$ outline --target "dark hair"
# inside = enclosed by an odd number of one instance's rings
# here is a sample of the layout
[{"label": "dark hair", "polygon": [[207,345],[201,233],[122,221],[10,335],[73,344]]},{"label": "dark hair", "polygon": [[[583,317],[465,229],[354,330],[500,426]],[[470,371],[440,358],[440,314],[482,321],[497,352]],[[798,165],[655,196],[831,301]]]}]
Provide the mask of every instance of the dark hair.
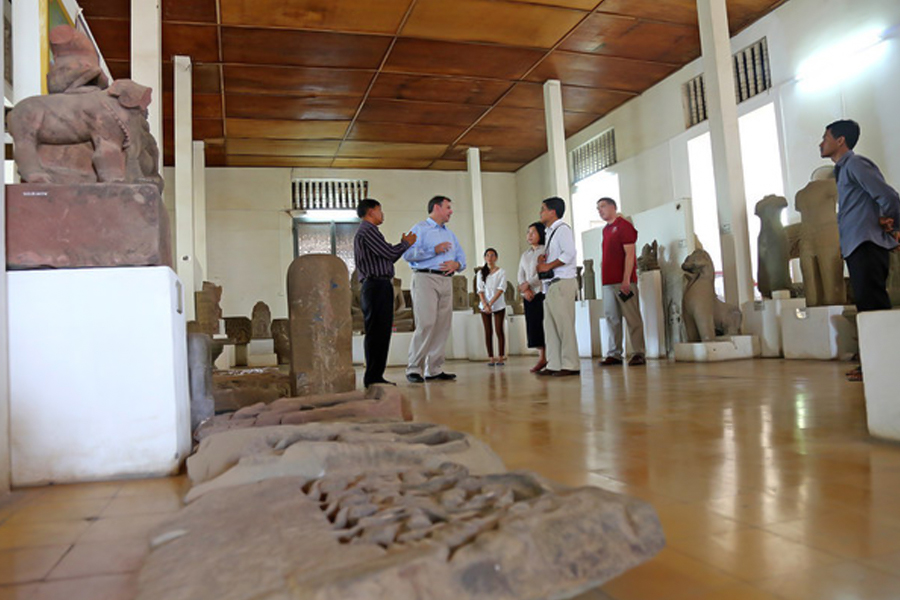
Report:
[{"label": "dark hair", "polygon": [[356,210],[357,214],[359,218],[363,218],[367,215],[369,211],[378,207],[381,206],[380,202],[374,199],[370,198],[365,198],[358,203]]},{"label": "dark hair", "polygon": [[440,205],[445,201],[451,201],[448,197],[438,195],[431,198],[428,203],[428,213],[430,214],[433,210],[435,206]]},{"label": "dark hair", "polygon": [[565,212],[565,203],[563,199],[558,197],[551,197],[546,199],[542,202],[547,208],[547,209],[555,212],[557,219],[561,219]]},{"label": "dark hair", "polygon": [[831,132],[832,137],[836,138],[844,137],[847,147],[852,150],[857,143],[860,135],[860,128],[858,123],[852,120],[839,120],[830,124],[825,128]]},{"label": "dark hair", "polygon": [[528,228],[535,228],[535,229],[539,236],[539,245],[544,245],[546,238],[546,228],[544,224],[540,222],[535,222],[530,224]]},{"label": "dark hair", "polygon": [[[485,280],[490,273],[490,268],[486,262],[485,262],[484,266],[479,270],[483,280]],[[499,256],[495,248],[488,248],[484,253],[484,258],[490,252],[494,252],[495,256]]]},{"label": "dark hair", "polygon": [[597,205],[598,204],[602,202],[605,202],[613,206],[613,208],[617,208],[617,204],[615,200],[611,198],[607,197],[602,197],[597,201]]}]

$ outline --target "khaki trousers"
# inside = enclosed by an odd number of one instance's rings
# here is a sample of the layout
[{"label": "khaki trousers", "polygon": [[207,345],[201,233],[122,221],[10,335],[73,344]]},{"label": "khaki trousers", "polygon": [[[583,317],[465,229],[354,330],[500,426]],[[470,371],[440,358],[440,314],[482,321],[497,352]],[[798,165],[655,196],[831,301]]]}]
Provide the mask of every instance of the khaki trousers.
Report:
[{"label": "khaki trousers", "polygon": [[452,282],[450,277],[434,274],[413,272],[411,292],[415,322],[415,331],[409,348],[407,374],[416,374],[428,377],[439,375],[443,372],[442,366],[445,360],[445,346],[451,331],[452,321]]},{"label": "khaki trousers", "polygon": [[576,279],[563,279],[551,284],[546,294],[544,305],[544,325],[547,365],[548,370],[563,370],[580,371],[580,361],[575,329],[575,305],[578,287]]},{"label": "khaki trousers", "polygon": [[643,323],[640,309],[638,288],[636,283],[631,283],[631,290],[635,295],[628,300],[623,302],[618,293],[622,284],[611,284],[602,286],[602,295],[605,317],[608,325],[607,336],[604,346],[605,356],[621,359],[623,354],[622,342],[623,338],[622,323],[623,315],[627,324],[629,346],[633,355],[645,355],[645,344],[643,330]]}]

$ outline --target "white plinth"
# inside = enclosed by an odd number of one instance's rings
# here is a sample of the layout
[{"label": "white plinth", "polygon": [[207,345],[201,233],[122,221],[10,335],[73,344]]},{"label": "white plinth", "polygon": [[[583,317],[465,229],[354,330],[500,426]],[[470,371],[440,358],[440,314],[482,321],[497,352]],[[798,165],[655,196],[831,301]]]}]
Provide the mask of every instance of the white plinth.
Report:
[{"label": "white plinth", "polygon": [[853,310],[853,307],[836,306],[821,306],[796,309],[782,312],[782,335],[784,355],[785,359],[802,359],[833,360],[843,357],[848,357],[857,351],[853,326],[843,315],[845,309]]},{"label": "white plinth", "polygon": [[248,345],[248,356],[272,354],[274,353],[274,339],[251,339]]},{"label": "white plinth", "polygon": [[761,301],[753,301],[742,304],[743,319],[742,324],[742,333],[759,337],[761,354],[764,357],[779,357],[783,355],[782,329],[783,314],[796,314],[796,309],[806,309],[805,298],[788,299],[765,299]]},{"label": "white plinth", "polygon": [[900,441],[900,404],[896,381],[898,365],[897,352],[897,333],[900,329],[900,310],[861,312],[857,318],[859,333],[860,358],[863,370],[868,427],[870,435],[894,441]]},{"label": "white plinth", "polygon": [[446,358],[449,360],[468,358],[468,333],[467,331],[468,323],[474,315],[471,309],[454,311],[452,317],[451,333],[446,346]]},{"label": "white plinth", "polygon": [[580,358],[588,358],[601,356],[602,349],[601,340],[601,320],[604,320],[603,301],[599,299],[592,300],[576,301],[576,319],[575,323],[579,354]]},{"label": "white plinth", "polygon": [[667,353],[665,331],[665,311],[663,303],[662,286],[662,277],[660,269],[639,274],[638,286],[645,345],[645,355],[649,358],[658,358],[665,357]]},{"label": "white plinth", "polygon": [[181,283],[169,267],[142,267],[138,268],[99,268],[9,272],[10,426],[13,484],[18,486],[135,477],[160,476],[177,472],[191,445],[185,318]]},{"label": "white plinth", "polygon": [[[409,347],[414,334],[411,332],[393,332],[389,349],[387,363],[387,367],[405,367],[408,362],[408,357]],[[354,334],[352,340],[352,360],[354,365],[365,365],[364,339],[364,335],[360,334]]]},{"label": "white plinth", "polygon": [[675,345],[675,360],[682,362],[716,362],[734,360],[750,359],[760,355],[760,346],[759,339],[755,336],[740,335],[718,338],[714,341],[708,342],[686,343],[679,343]]},{"label": "white plinth", "polygon": [[507,318],[507,353],[509,356],[518,355],[535,355],[539,352],[537,350],[528,348],[527,337],[527,325],[524,315],[513,315]]}]

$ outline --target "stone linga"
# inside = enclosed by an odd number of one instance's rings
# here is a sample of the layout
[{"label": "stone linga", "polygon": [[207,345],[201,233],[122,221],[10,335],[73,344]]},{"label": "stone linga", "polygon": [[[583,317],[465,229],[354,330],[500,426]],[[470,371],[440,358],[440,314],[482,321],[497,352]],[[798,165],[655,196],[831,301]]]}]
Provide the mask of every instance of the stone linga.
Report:
[{"label": "stone linga", "polygon": [[558,489],[536,475],[524,472],[477,477],[458,464],[447,463],[435,469],[413,468],[311,478],[279,478],[209,493],[182,510],[175,519],[154,531],[151,551],[140,573],[137,600],[370,600],[380,598],[395,600],[516,600],[568,598],[590,589],[653,557],[665,544],[656,512],[645,502],[596,488]]}]

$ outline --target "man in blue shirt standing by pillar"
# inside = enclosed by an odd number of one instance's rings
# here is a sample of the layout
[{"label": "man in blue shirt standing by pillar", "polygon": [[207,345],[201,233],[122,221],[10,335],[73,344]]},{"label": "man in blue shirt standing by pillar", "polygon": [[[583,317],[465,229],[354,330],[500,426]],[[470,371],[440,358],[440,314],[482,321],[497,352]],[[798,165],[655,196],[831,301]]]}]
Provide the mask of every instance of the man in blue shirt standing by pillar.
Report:
[{"label": "man in blue shirt standing by pillar", "polygon": [[[889,252],[897,248],[900,241],[900,197],[895,189],[888,185],[878,167],[870,160],[853,152],[860,135],[859,125],[854,120],[838,120],[827,126],[820,144],[820,155],[833,161],[838,194],[838,222],[841,252],[847,264],[856,305],[859,312],[892,309],[886,286],[890,261]],[[861,380],[861,371],[857,370],[847,374],[853,380]]]},{"label": "man in blue shirt standing by pillar", "polygon": [[407,370],[407,380],[413,383],[421,383],[427,380],[453,380],[457,376],[444,371],[445,347],[452,325],[452,287],[451,276],[464,270],[466,265],[465,254],[454,233],[445,226],[452,214],[452,200],[443,196],[435,196],[428,203],[429,218],[415,225],[410,232],[416,236],[416,242],[402,255],[414,272],[411,290],[415,323],[415,331],[410,345]]}]

